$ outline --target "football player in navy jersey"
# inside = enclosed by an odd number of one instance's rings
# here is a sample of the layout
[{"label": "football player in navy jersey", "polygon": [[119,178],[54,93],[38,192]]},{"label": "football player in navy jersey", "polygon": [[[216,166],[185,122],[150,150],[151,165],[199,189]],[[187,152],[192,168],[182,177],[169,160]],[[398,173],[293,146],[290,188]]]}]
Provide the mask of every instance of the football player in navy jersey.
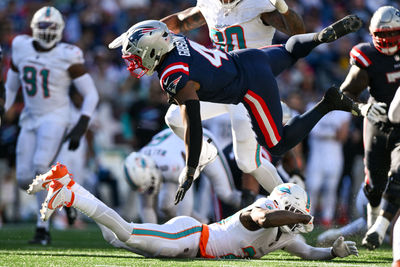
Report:
[{"label": "football player in navy jersey", "polygon": [[[372,42],[361,43],[353,47],[350,53],[350,59],[351,67],[347,76],[341,87],[344,94],[355,99],[368,87],[370,95],[368,103],[361,106],[361,111],[364,116],[364,140],[366,175],[364,190],[369,201],[367,221],[369,229],[362,243],[371,250],[377,248],[381,243],[392,218],[400,206],[400,148],[399,144],[400,136],[399,127],[389,122],[386,108],[389,107],[400,84],[400,10],[390,6],[382,6],[372,16],[369,28],[372,38]],[[384,200],[380,208],[382,195]]]},{"label": "football player in navy jersey", "polygon": [[304,34],[292,36],[285,45],[279,45],[258,49],[245,49],[226,53],[218,49],[211,50],[180,35],[171,34],[164,23],[153,20],[144,21],[134,25],[125,33],[110,43],[109,48],[116,48],[122,46],[122,56],[128,64],[128,70],[135,76],[139,78],[145,74],[151,75],[155,70],[159,75],[161,86],[180,107],[185,127],[186,165],[175,200],[175,204],[183,199],[186,191],[190,188],[198,164],[202,143],[202,132],[199,100],[218,103],[236,104],[243,103],[250,114],[253,129],[256,134],[258,143],[268,149],[271,154],[281,155],[299,143],[319,120],[328,112],[339,109],[359,115],[360,111],[353,101],[344,95],[335,86],[329,89],[322,100],[311,110],[290,120],[284,127],[282,123],[282,111],[278,87],[275,78],[278,74],[295,63],[297,59],[308,55],[311,50],[322,43],[331,42],[344,35],[358,30],[362,24],[361,20],[355,15],[349,15],[317,33]]}]

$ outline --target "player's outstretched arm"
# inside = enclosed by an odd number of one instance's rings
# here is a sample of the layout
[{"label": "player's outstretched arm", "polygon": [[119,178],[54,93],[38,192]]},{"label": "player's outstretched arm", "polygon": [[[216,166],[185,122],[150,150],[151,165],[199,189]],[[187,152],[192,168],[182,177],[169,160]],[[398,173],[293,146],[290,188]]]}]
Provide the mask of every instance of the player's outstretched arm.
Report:
[{"label": "player's outstretched arm", "polygon": [[178,33],[186,32],[200,27],[206,24],[205,19],[200,11],[197,7],[192,7],[182,11],[178,12],[168,16],[160,20],[160,21],[165,23],[170,30],[177,34]]},{"label": "player's outstretched arm", "polygon": [[270,0],[271,4],[275,6],[276,10],[272,12],[264,13],[261,16],[262,21],[267,24],[272,26],[278,30],[290,36],[292,35],[305,33],[305,26],[302,17],[293,10],[288,8],[288,7],[284,0]]},{"label": "player's outstretched arm", "polygon": [[[254,207],[249,213],[251,219],[255,224],[259,228],[264,228],[277,227],[287,225],[296,224],[300,223],[305,225],[312,221],[313,216],[300,213],[295,213],[290,211],[284,210],[271,210],[263,209],[258,207]],[[247,216],[246,212],[241,213],[241,220]]]},{"label": "player's outstretched arm", "polygon": [[202,124],[200,114],[200,103],[196,92],[200,87],[199,83],[192,81],[188,81],[186,84],[174,97],[176,101],[180,105],[181,113],[185,129],[185,135],[184,139],[186,150],[186,165],[181,174],[184,177],[180,177],[180,185],[176,194],[175,200],[175,204],[179,203],[184,198],[186,191],[190,188],[194,178],[195,171],[198,166],[202,143]]},{"label": "player's outstretched arm", "polygon": [[302,240],[298,238],[294,237],[293,241],[289,245],[285,246],[284,250],[292,254],[300,257],[304,259],[313,260],[327,260],[332,259],[336,257],[340,257],[343,258],[352,255],[358,256],[358,250],[355,244],[355,242],[351,241],[344,241],[344,238],[341,236],[334,242],[332,247],[325,248],[315,247],[311,246],[307,244]]}]

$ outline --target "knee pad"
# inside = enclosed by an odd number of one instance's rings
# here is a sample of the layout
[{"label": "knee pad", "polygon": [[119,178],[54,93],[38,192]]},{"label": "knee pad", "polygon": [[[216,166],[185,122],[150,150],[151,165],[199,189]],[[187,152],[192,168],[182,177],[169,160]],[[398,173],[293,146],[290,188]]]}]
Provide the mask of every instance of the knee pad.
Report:
[{"label": "knee pad", "polygon": [[363,189],[366,197],[367,197],[368,200],[372,207],[377,207],[380,203],[383,192],[383,189],[369,185],[370,184],[365,184]]},{"label": "knee pad", "polygon": [[390,176],[388,180],[387,186],[384,192],[383,196],[389,203],[398,207],[400,207],[400,197],[399,199],[400,193],[400,175],[399,173],[395,173]]}]

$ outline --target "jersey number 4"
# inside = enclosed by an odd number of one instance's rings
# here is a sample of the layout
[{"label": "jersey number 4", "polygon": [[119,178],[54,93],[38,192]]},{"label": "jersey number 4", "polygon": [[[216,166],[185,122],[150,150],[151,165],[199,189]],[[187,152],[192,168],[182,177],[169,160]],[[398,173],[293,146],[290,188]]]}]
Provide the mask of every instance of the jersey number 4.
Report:
[{"label": "jersey number 4", "polygon": [[192,42],[189,40],[191,47],[207,59],[213,66],[217,67],[217,68],[221,66],[222,64],[221,58],[227,60],[229,60],[228,59],[227,55],[223,52],[219,50],[215,49],[211,50],[197,43],[193,42]]},{"label": "jersey number 4", "polygon": [[41,69],[39,72],[35,67],[29,66],[25,66],[23,69],[23,80],[25,84],[24,88],[26,91],[28,95],[32,97],[36,95],[38,88],[37,81],[39,74],[41,77],[41,82],[42,80],[41,86],[43,89],[43,94],[45,98],[48,98],[50,95],[48,87],[49,70],[47,69]]}]

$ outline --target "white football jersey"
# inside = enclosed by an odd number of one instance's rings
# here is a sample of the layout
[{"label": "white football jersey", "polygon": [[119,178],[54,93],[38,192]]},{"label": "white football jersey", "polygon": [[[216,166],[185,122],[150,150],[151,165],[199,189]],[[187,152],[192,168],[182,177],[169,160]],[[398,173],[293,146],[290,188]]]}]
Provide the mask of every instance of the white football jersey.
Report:
[{"label": "white football jersey", "polygon": [[185,165],[185,146],[183,141],[177,136],[168,128],[162,131],[155,135],[149,143],[140,150],[140,152],[149,156],[154,160],[158,168],[162,172],[163,181],[173,182],[178,183],[179,174]]},{"label": "white football jersey", "polygon": [[41,116],[52,113],[57,113],[67,118],[70,105],[69,88],[72,81],[68,72],[68,69],[71,65],[84,63],[83,54],[80,48],[74,45],[63,43],[58,43],[52,50],[45,52],[40,52],[35,50],[33,46],[33,37],[26,35],[20,35],[15,37],[12,43],[12,61],[18,70],[22,88],[24,100],[24,109],[23,113],[35,116]]},{"label": "white football jersey", "polygon": [[198,0],[197,5],[205,19],[208,25],[210,38],[216,47],[228,52],[234,50],[246,48],[256,48],[271,45],[275,30],[272,26],[265,26],[260,17],[262,13],[275,11],[275,7],[271,4],[269,0],[241,0],[237,5],[237,6],[229,10],[222,6],[219,0]]},{"label": "white football jersey", "polygon": [[209,237],[206,249],[206,254],[220,258],[259,258],[273,251],[284,248],[288,244],[294,240],[294,235],[278,231],[279,227],[264,228],[254,231],[247,230],[241,223],[239,218],[240,214],[243,210],[247,210],[256,207],[273,210],[278,209],[278,208],[269,198],[260,198],[254,203],[246,208],[223,220],[209,225]]}]

